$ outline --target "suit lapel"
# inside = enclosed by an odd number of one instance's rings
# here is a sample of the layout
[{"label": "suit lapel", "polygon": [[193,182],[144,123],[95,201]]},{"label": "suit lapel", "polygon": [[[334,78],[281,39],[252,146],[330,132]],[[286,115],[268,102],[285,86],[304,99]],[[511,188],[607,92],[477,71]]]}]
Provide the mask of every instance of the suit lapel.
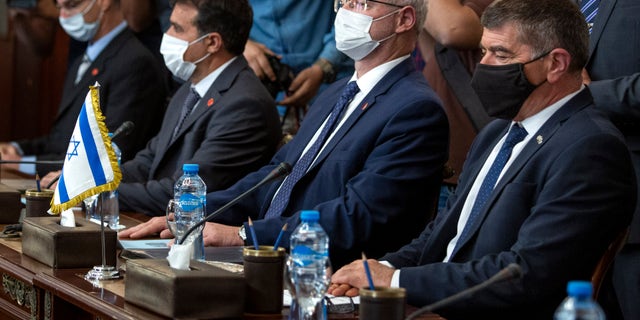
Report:
[{"label": "suit lapel", "polygon": [[377,97],[387,92],[390,87],[413,70],[415,70],[415,67],[411,59],[406,59],[387,73],[374,87],[354,110],[347,120],[343,124],[323,149],[321,153],[308,171],[310,171],[321,163],[331,152],[341,140],[365,112],[375,107]]},{"label": "suit lapel", "polygon": [[[458,240],[458,247],[462,247],[477,232],[488,212],[495,202],[500,196],[507,185],[512,182],[534,154],[551,139],[564,122],[575,113],[588,105],[591,100],[589,90],[584,90],[570,100],[555,113],[532,137],[514,161],[505,172],[496,185],[485,205],[484,209],[480,212],[478,217],[474,220],[467,238]],[[475,170],[475,176],[476,176],[495,144],[508,130],[508,125],[499,137],[489,150],[483,156],[483,161],[479,162]],[[470,182],[465,189],[467,195],[473,183]],[[466,202],[466,196],[461,200]]]},{"label": "suit lapel", "polygon": [[[205,113],[220,107],[220,103],[223,93],[229,89],[238,75],[243,69],[248,68],[248,65],[246,61],[242,56],[238,56],[235,60],[228,65],[220,75],[216,78],[207,92],[197,103],[193,111],[185,120],[175,138],[171,143],[172,144],[188,131],[199,118]],[[176,119],[174,129],[179,119]]]},{"label": "suit lapel", "polygon": [[617,0],[602,0],[599,5],[598,10],[590,37],[589,50],[589,55],[590,59],[600,39],[600,37],[607,22],[610,17]]}]

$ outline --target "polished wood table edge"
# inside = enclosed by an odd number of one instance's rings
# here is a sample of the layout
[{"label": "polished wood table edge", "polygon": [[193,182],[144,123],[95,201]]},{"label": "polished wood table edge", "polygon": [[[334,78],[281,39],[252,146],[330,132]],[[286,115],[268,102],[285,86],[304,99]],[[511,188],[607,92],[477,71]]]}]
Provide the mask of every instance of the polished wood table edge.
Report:
[{"label": "polished wood table edge", "polygon": [[[35,285],[51,292],[58,297],[73,304],[82,309],[103,318],[120,319],[166,319],[166,318],[146,310],[127,303],[123,297],[99,286],[102,282],[96,282],[97,287],[82,277],[89,269],[65,269],[63,270],[56,270],[53,274],[41,273],[37,274],[34,280]],[[107,281],[125,281],[123,279]]]}]

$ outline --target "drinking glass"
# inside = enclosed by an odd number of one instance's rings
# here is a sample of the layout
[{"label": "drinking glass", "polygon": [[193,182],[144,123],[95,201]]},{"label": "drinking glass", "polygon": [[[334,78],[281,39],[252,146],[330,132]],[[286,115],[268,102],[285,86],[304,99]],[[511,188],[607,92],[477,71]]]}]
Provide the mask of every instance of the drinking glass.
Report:
[{"label": "drinking glass", "polygon": [[332,272],[330,261],[328,257],[317,259],[310,263],[305,264],[289,256],[285,265],[285,271],[287,274],[285,277],[285,286],[289,288],[293,299],[291,313],[294,312],[293,303],[298,310],[298,319],[311,320],[323,315],[322,308],[319,306],[323,299],[330,283]]}]

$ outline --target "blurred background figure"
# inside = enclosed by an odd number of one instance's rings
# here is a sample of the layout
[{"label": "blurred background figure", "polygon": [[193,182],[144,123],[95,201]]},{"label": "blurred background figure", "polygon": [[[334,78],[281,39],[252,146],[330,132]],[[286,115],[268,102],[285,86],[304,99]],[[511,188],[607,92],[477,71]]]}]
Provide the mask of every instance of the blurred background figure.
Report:
[{"label": "blurred background figure", "polygon": [[[300,119],[307,106],[327,84],[353,73],[353,62],[336,49],[334,37],[334,24],[335,14],[332,1],[260,0],[249,0],[255,14],[249,40],[245,48],[244,55],[257,76],[266,83],[273,82],[285,84],[283,88],[276,93],[275,98],[282,107],[278,107],[282,117],[287,112],[296,120]],[[280,69],[279,62],[291,68],[291,77],[287,76],[288,72],[275,73]],[[298,123],[285,124],[285,131],[296,132]],[[277,59],[269,59],[270,56]]]},{"label": "blurred background figure", "polygon": [[[88,86],[98,82],[101,86],[100,102],[107,126],[111,132],[126,121],[132,121],[135,125],[135,129],[128,138],[119,143],[124,161],[131,158],[136,152],[144,147],[149,139],[157,132],[165,109],[166,90],[161,63],[148,49],[144,47],[128,28],[120,7],[120,0],[87,0],[79,1],[57,0],[56,5],[59,9],[59,23],[70,37],[78,41],[87,42],[88,46],[81,57],[76,58],[69,68],[65,78],[61,101],[49,134],[31,139],[25,139],[0,144],[0,150],[3,160],[63,160],[65,155],[78,113],[84,102]],[[44,173],[59,169],[60,165],[22,164],[4,166],[27,174]]]},{"label": "blurred background figure", "polygon": [[[638,49],[640,45],[640,2],[633,0],[604,0],[590,1],[582,0],[577,3],[581,7],[591,31],[590,36],[590,56],[583,77],[592,93],[596,106],[603,109],[625,136],[626,142],[630,150],[638,181],[640,181],[640,53]],[[613,284],[616,293],[609,291],[610,302],[601,301],[609,319],[640,319],[640,236],[640,202],[637,202],[627,243],[615,259],[612,270]],[[617,309],[621,309],[621,315]]]},{"label": "blurred background figure", "polygon": [[480,23],[480,17],[484,9],[494,0],[440,0],[427,2],[428,9],[424,27],[418,38],[418,48],[424,63],[423,73],[430,85],[442,100],[448,118],[450,129],[449,159],[445,168],[440,200],[438,205],[439,209],[443,207],[448,197],[457,185],[462,166],[470,146],[478,131],[484,127],[491,119],[486,113],[475,93],[470,86],[472,74],[481,57],[479,46],[483,29]]}]

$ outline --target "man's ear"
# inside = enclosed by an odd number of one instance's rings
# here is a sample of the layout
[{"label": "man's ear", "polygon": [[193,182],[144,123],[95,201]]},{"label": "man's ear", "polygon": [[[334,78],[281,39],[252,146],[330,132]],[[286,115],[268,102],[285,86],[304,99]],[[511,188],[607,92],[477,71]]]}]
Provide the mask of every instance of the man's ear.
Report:
[{"label": "man's ear", "polygon": [[557,48],[552,50],[549,54],[549,62],[550,66],[547,72],[547,79],[550,83],[554,83],[568,72],[569,66],[571,61],[571,57],[569,53],[565,49]]},{"label": "man's ear", "polygon": [[206,38],[202,40],[205,41],[205,45],[207,46],[207,52],[212,53],[212,54],[217,52],[221,50],[224,46],[224,44],[222,38],[220,34],[216,32],[211,32]]},{"label": "man's ear", "polygon": [[397,27],[396,28],[396,32],[399,33],[405,32],[411,30],[417,22],[415,9],[410,6],[404,6],[399,12],[400,19]]}]

